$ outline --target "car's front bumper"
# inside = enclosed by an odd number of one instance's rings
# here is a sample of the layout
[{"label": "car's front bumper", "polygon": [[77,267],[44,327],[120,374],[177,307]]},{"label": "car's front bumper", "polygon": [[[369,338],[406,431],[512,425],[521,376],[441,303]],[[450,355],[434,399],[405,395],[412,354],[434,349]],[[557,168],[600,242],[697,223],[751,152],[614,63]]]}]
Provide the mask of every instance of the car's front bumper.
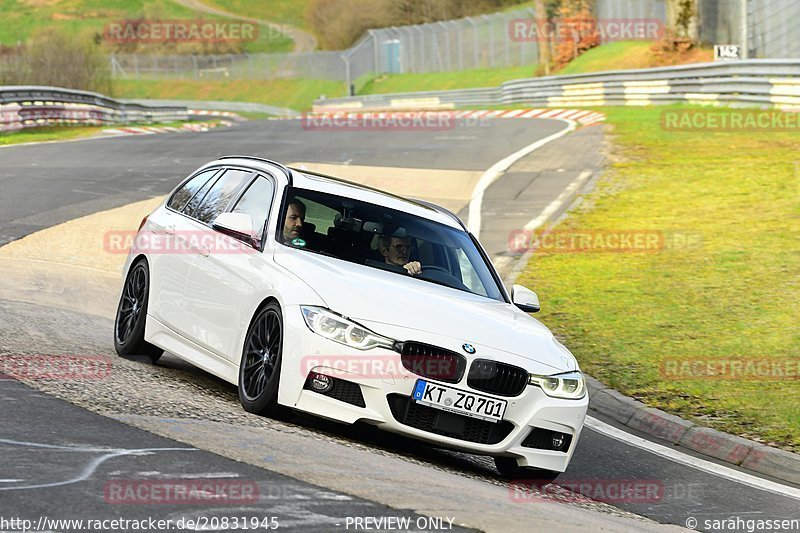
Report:
[{"label": "car's front bumper", "polygon": [[[291,306],[286,309],[284,318],[285,338],[279,397],[279,403],[329,419],[346,423],[360,421],[379,426],[383,429],[453,449],[480,454],[515,457],[519,465],[564,472],[576,447],[588,407],[588,395],[579,400],[566,400],[547,397],[539,387],[527,386],[520,396],[505,397],[471,389],[467,384],[466,374],[459,383],[443,383],[447,386],[491,396],[508,402],[504,417],[505,428],[499,441],[490,443],[473,441],[437,433],[436,426],[423,429],[400,421],[404,418],[393,413],[389,400],[398,401],[398,395],[409,399],[418,377],[402,368],[400,353],[383,349],[359,351],[321,337],[308,329],[298,308]],[[363,407],[305,388],[308,372],[318,372],[357,384],[364,401]],[[535,448],[522,444],[535,427],[571,436],[569,447],[563,451]],[[466,423],[472,428],[494,422],[478,422],[474,419]],[[469,364],[473,357],[466,356]]]}]

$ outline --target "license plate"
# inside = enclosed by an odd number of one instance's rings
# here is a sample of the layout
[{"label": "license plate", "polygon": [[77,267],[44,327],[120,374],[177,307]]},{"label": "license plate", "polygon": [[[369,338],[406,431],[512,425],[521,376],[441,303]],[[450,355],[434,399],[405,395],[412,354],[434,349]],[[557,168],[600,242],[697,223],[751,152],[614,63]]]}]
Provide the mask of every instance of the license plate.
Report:
[{"label": "license plate", "polygon": [[411,398],[418,403],[442,410],[496,423],[502,420],[507,406],[507,401],[430,382],[418,378]]}]

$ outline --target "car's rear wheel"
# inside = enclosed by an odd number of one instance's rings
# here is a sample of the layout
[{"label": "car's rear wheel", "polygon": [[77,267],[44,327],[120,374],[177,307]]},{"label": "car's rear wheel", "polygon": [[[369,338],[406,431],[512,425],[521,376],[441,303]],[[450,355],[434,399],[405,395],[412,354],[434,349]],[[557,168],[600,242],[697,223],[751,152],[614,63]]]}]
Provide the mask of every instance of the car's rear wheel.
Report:
[{"label": "car's rear wheel", "polygon": [[502,477],[508,480],[522,480],[534,483],[539,486],[543,486],[555,480],[560,474],[560,472],[551,471],[519,466],[516,459],[511,457],[494,457],[496,467]]},{"label": "car's rear wheel", "polygon": [[245,339],[239,374],[239,392],[240,402],[246,411],[266,416],[279,414],[278,391],[282,358],[283,338],[283,326],[281,309],[277,302],[271,301],[256,314],[252,321]]},{"label": "car's rear wheel", "polygon": [[146,260],[142,258],[131,267],[126,279],[116,314],[114,330],[114,343],[117,354],[125,358],[145,360],[154,363],[162,356],[163,350],[145,341],[144,337],[146,317],[149,299],[149,270]]}]

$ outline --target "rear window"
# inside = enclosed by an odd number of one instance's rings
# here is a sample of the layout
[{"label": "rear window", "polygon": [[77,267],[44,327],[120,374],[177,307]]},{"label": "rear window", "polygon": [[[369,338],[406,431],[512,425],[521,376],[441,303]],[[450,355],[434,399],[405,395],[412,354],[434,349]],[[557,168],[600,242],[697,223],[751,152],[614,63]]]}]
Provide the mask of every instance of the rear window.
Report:
[{"label": "rear window", "polygon": [[174,193],[168,204],[168,207],[177,211],[181,211],[192,198],[219,170],[217,168],[209,170],[203,171],[188,181]]}]

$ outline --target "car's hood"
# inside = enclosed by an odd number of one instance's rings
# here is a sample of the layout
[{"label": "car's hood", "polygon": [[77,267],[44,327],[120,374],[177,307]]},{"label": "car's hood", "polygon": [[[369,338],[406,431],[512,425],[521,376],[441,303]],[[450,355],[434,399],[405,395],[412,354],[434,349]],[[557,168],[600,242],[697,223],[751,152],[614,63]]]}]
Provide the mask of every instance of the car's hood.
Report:
[{"label": "car's hood", "polygon": [[470,343],[478,349],[498,350],[552,367],[552,372],[575,370],[577,366],[573,357],[553,336],[545,326],[513,305],[406,276],[315,254],[310,252],[288,249],[275,254],[275,261],[305,281],[321,296],[329,309],[356,321],[380,334],[399,340],[413,340],[411,329],[453,339],[447,347],[459,349],[463,343]]}]

